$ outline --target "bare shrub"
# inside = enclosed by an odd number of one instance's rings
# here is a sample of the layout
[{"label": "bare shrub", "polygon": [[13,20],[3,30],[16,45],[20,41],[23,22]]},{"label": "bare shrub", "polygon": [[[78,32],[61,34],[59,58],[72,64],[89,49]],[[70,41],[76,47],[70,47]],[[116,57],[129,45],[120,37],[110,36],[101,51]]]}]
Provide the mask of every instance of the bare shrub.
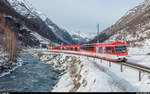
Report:
[{"label": "bare shrub", "polygon": [[15,32],[12,31],[10,27],[6,24],[5,15],[6,14],[2,14],[1,16],[0,14],[0,30],[2,34],[1,38],[0,39],[1,42],[0,43],[5,49],[8,54],[7,54],[9,61],[15,60],[15,59],[18,55],[19,51],[19,47],[18,42],[16,37]]}]

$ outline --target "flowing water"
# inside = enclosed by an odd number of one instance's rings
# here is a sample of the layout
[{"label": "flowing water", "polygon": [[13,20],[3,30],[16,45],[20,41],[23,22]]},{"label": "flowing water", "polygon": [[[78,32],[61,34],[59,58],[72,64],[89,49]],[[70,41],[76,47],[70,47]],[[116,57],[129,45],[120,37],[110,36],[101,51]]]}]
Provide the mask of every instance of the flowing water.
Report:
[{"label": "flowing water", "polygon": [[57,84],[58,80],[58,73],[54,72],[50,66],[45,64],[40,63],[40,61],[35,58],[31,56],[21,56],[21,57],[26,63],[20,67],[19,67],[16,69],[10,74],[4,76],[0,78],[0,91],[15,92],[47,92],[51,91],[53,86]]}]

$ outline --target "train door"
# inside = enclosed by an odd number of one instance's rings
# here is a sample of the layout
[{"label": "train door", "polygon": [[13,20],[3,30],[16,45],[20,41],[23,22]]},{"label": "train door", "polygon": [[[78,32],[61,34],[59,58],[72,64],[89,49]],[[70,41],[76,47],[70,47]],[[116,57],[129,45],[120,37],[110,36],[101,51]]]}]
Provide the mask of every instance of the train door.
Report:
[{"label": "train door", "polygon": [[113,57],[114,55],[113,56],[114,52],[114,47],[112,46],[107,47],[105,48],[105,52],[106,58],[111,59],[115,58]]},{"label": "train door", "polygon": [[105,54],[104,55],[105,59],[109,59],[110,57],[111,48],[106,46],[105,49]]},{"label": "train door", "polygon": [[103,47],[96,47],[96,56],[102,58],[103,56]]},{"label": "train door", "polygon": [[79,52],[79,47],[77,47],[77,48]]},{"label": "train door", "polygon": [[96,57],[99,57],[99,47],[96,47],[96,54],[95,52]]}]

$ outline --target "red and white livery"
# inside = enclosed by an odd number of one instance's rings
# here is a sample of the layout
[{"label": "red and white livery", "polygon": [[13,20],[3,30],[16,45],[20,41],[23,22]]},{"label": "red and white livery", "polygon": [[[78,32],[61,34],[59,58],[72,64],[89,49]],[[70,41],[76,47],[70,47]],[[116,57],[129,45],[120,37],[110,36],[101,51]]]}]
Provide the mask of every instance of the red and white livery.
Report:
[{"label": "red and white livery", "polygon": [[81,55],[94,57],[103,59],[113,61],[126,61],[127,59],[128,52],[127,47],[125,42],[115,42],[113,43],[108,43],[98,44],[100,43],[96,44],[91,44],[75,45],[66,45],[54,47],[50,46],[47,46],[48,51],[50,52],[54,52],[65,53],[76,54]]}]

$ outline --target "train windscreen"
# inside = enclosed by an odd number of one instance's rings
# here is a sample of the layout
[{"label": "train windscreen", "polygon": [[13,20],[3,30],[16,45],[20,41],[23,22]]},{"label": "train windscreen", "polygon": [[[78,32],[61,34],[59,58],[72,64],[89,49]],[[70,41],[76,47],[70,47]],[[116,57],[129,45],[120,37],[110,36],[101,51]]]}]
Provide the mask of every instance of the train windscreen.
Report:
[{"label": "train windscreen", "polygon": [[126,53],[127,51],[126,46],[115,46],[116,52],[117,53]]}]

